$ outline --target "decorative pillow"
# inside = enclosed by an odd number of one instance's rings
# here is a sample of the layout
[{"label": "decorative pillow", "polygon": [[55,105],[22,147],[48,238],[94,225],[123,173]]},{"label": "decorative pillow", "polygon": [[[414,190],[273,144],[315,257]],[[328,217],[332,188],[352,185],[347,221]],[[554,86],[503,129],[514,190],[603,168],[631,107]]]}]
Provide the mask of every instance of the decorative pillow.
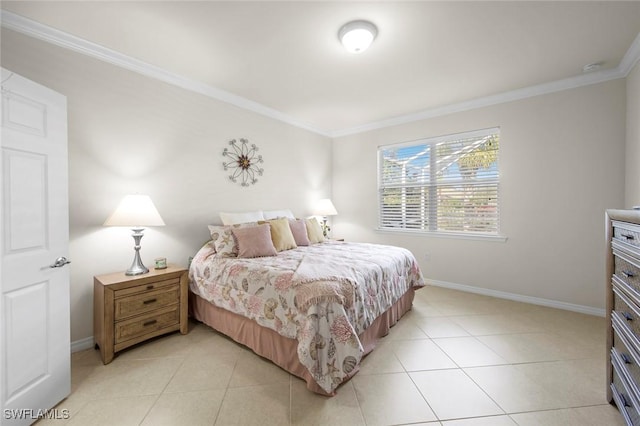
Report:
[{"label": "decorative pillow", "polygon": [[264,220],[264,216],[262,211],[254,211],[252,212],[231,213],[225,212],[220,212],[220,217],[223,225],[232,225],[259,221]]},{"label": "decorative pillow", "polygon": [[224,257],[233,257],[237,256],[238,250],[237,244],[236,242],[230,226],[222,226],[210,225],[208,226],[213,244],[217,253]]},{"label": "decorative pillow", "polygon": [[289,225],[297,246],[307,246],[311,244],[308,237],[306,225],[304,220],[300,219],[289,219]]},{"label": "decorative pillow", "polygon": [[269,256],[276,256],[277,252],[271,239],[270,224],[260,224],[262,225],[233,228],[232,229],[233,234],[238,242],[238,257],[243,258],[249,258]]},{"label": "decorative pillow", "polygon": [[264,220],[268,220],[273,219],[285,217],[285,218],[294,219],[295,217],[292,212],[288,209],[283,209],[285,210],[277,210],[263,211]]},{"label": "decorative pillow", "polygon": [[238,254],[238,243],[232,231],[233,228],[239,228],[243,227],[256,226],[258,222],[249,222],[247,223],[237,224],[229,226],[224,226],[210,225],[208,226],[216,253],[220,254],[223,257],[236,257]]},{"label": "decorative pillow", "polygon": [[311,244],[322,242],[326,241],[325,240],[322,229],[319,223],[315,217],[312,217],[305,220],[306,227],[309,240]]},{"label": "decorative pillow", "polygon": [[297,247],[296,242],[289,225],[289,219],[285,218],[281,218],[279,219],[274,219],[264,222],[270,225],[271,238],[275,247],[278,252],[295,248]]}]

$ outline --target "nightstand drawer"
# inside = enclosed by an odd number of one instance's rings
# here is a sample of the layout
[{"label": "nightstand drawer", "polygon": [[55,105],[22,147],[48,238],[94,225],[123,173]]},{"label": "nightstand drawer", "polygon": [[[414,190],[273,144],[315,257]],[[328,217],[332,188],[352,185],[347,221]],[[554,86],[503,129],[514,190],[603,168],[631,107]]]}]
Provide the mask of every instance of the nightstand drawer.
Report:
[{"label": "nightstand drawer", "polygon": [[151,311],[169,305],[178,303],[180,299],[180,287],[178,282],[169,286],[153,291],[147,291],[120,298],[117,298],[117,293],[114,301],[115,307],[115,320],[118,321],[136,315]]},{"label": "nightstand drawer", "polygon": [[170,286],[175,285],[179,285],[181,279],[177,278],[172,279],[168,279],[159,281],[150,282],[142,285],[137,285],[125,288],[114,290],[114,298],[120,298],[125,296],[148,291],[157,290]]},{"label": "nightstand drawer", "polygon": [[149,314],[140,316],[127,320],[119,322],[115,324],[115,342],[116,346],[121,343],[142,336],[173,326],[178,326],[180,322],[180,312],[178,304],[154,312]]}]

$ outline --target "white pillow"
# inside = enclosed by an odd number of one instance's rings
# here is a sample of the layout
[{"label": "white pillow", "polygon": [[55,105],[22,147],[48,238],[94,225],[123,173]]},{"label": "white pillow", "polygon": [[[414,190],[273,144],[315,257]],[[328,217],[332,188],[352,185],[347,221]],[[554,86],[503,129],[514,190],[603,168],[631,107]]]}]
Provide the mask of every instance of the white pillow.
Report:
[{"label": "white pillow", "polygon": [[290,219],[295,219],[295,217],[290,209],[284,209],[282,210],[277,210],[263,211],[264,219],[267,220],[280,218],[284,217]]},{"label": "white pillow", "polygon": [[252,212],[244,212],[238,213],[220,212],[219,214],[223,225],[231,225],[244,223],[251,222],[255,222],[265,220],[265,218],[262,211],[254,211]]}]

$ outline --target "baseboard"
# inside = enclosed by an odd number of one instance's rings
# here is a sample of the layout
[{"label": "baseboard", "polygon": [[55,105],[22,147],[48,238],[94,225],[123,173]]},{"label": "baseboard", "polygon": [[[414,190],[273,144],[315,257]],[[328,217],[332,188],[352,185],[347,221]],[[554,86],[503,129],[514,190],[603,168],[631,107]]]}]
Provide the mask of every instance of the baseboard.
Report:
[{"label": "baseboard", "polygon": [[596,316],[604,317],[606,313],[605,309],[601,309],[592,307],[564,302],[541,298],[511,293],[495,290],[454,283],[430,279],[425,279],[425,282],[429,285],[478,294],[499,298],[560,309]]},{"label": "baseboard", "polygon": [[[553,300],[522,295],[495,290],[430,279],[425,279],[425,282],[429,285],[478,294],[521,302],[544,306],[597,316],[604,317],[606,313],[604,309],[558,301]],[[94,347],[94,338],[91,336],[86,338],[71,342],[71,352],[73,353],[92,348]]]},{"label": "baseboard", "polygon": [[91,336],[86,338],[78,340],[71,342],[71,353],[78,352],[84,350],[89,349],[94,347],[94,338],[95,337]]}]

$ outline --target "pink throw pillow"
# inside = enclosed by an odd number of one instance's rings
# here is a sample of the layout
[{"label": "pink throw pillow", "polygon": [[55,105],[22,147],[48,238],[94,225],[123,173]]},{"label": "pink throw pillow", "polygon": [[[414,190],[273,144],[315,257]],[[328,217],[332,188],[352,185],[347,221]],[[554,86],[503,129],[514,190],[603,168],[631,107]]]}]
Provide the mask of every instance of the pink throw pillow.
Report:
[{"label": "pink throw pillow", "polygon": [[295,241],[297,246],[306,246],[311,245],[307,234],[307,229],[304,220],[298,219],[289,219],[289,225]]},{"label": "pink throw pillow", "polygon": [[238,242],[238,257],[245,258],[250,258],[268,256],[276,256],[277,252],[271,239],[270,224],[263,224],[261,225],[231,229]]}]

